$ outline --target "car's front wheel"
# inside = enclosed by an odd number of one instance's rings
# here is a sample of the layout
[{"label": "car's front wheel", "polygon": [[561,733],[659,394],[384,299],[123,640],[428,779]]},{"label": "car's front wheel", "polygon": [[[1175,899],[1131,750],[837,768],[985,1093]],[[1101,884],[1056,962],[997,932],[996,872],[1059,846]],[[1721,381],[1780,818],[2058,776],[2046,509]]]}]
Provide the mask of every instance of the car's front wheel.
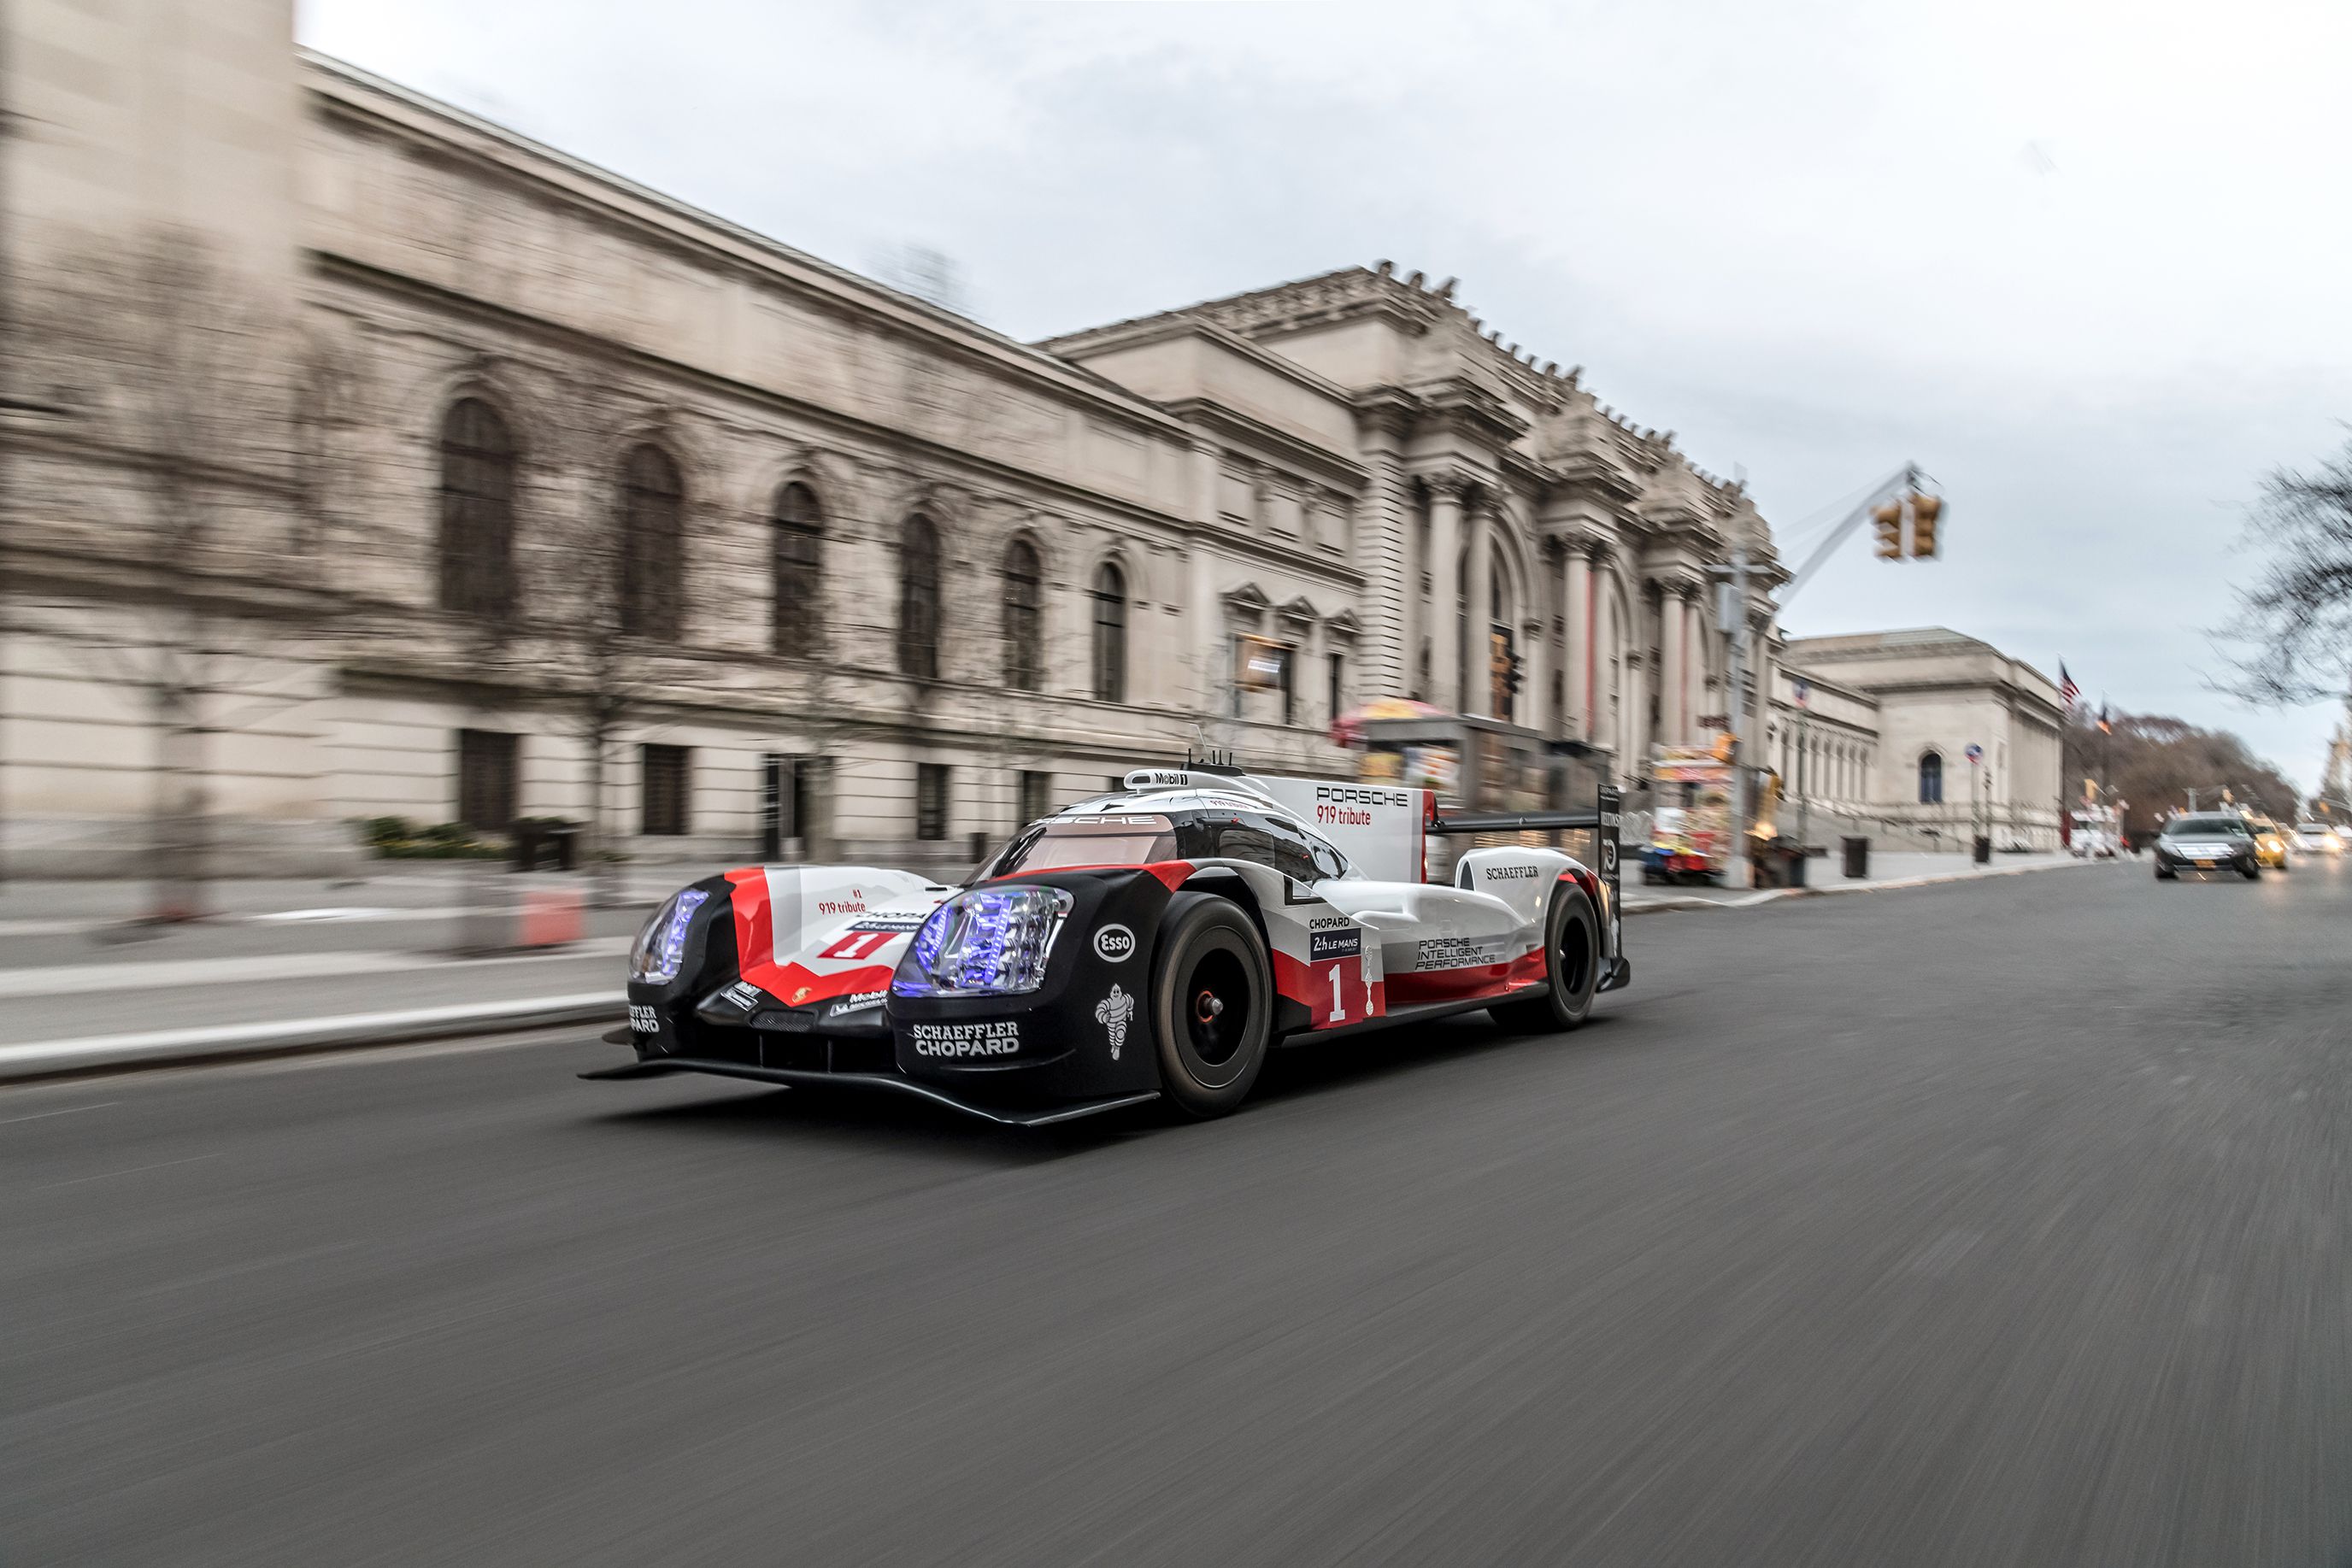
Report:
[{"label": "car's front wheel", "polygon": [[1489,1015],[1504,1028],[1524,1031],[1563,1030],[1577,1028],[1590,1016],[1601,970],[1598,923],[1591,902],[1582,892],[1563,886],[1552,900],[1547,921],[1546,956],[1547,988],[1542,996],[1491,1006]]},{"label": "car's front wheel", "polygon": [[1271,1034],[1274,990],[1265,944],[1246,914],[1230,900],[1198,893],[1178,893],[1160,923],[1152,982],[1150,1015],[1163,1092],[1178,1108],[1192,1116],[1205,1118],[1229,1113],[1245,1098],[1263,1066]]},{"label": "car's front wheel", "polygon": [[2242,867],[2242,873],[2245,879],[2252,881],[2259,880],[2262,874],[2262,869],[2258,862],[2250,861]]}]

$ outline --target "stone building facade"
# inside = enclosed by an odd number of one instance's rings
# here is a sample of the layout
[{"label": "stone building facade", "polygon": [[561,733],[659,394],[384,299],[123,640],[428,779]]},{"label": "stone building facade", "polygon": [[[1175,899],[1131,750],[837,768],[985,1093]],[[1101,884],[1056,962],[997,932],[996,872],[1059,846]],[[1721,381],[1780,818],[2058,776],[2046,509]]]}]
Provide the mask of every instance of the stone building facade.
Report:
[{"label": "stone building facade", "polygon": [[[5,267],[14,292],[0,496],[0,831],[17,871],[107,871],[130,862],[161,791],[211,822],[242,870],[289,869],[344,853],[352,820],[603,816],[636,852],[731,858],[775,832],[785,852],[949,857],[1115,775],[1207,742],[1266,768],[1344,768],[1327,730],[1340,709],[1405,695],[1595,744],[1632,782],[1652,744],[1697,741],[1734,702],[1714,582],[1735,549],[1750,565],[1745,618],[1762,631],[1781,569],[1750,499],[1472,315],[1446,283],[1379,264],[1025,344],[292,44],[288,0],[24,0],[8,9]],[[194,347],[165,363],[45,343],[41,324],[123,319]],[[1256,689],[1234,679],[1239,649],[1271,650],[1281,676]],[[1497,649],[1518,661],[1517,691],[1492,675]]]},{"label": "stone building facade", "polygon": [[1783,645],[1768,732],[1768,761],[1780,770],[1792,799],[1802,792],[1824,813],[1824,828],[1838,821],[1901,847],[1951,849],[1982,827],[2000,848],[2057,848],[2064,713],[2056,685],[2042,672],[1980,640],[1939,627],[1791,639]]}]

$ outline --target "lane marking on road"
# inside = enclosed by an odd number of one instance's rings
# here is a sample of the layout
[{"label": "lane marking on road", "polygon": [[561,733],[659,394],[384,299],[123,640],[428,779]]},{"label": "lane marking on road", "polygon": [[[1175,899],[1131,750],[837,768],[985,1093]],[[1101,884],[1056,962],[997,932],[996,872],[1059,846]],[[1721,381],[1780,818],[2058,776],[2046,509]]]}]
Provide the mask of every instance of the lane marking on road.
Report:
[{"label": "lane marking on road", "polygon": [[394,912],[386,909],[364,907],[322,907],[260,913],[243,916],[245,920],[257,923],[332,922],[383,919]]},{"label": "lane marking on road", "polygon": [[105,1102],[89,1105],[68,1107],[16,1116],[0,1118],[0,1124],[26,1121],[81,1113],[120,1104],[121,1102]]},{"label": "lane marking on road", "polygon": [[270,955],[143,962],[132,957],[111,963],[0,969],[0,999],[225,984],[282,981],[437,970],[473,972],[486,967],[614,956],[627,952],[631,938],[618,936],[586,939],[560,948],[476,958],[391,950]]}]

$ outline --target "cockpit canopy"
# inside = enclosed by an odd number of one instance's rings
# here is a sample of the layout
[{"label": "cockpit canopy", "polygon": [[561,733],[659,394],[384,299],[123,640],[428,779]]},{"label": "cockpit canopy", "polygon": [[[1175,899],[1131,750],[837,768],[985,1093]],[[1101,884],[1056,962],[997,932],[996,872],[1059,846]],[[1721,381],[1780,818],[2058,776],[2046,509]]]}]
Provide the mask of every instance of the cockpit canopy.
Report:
[{"label": "cockpit canopy", "polygon": [[979,879],[1075,867],[1142,865],[1160,862],[1234,859],[1267,866],[1303,884],[1356,874],[1338,849],[1280,812],[1239,801],[1160,810],[1122,810],[1097,803],[1030,825],[982,870]]}]

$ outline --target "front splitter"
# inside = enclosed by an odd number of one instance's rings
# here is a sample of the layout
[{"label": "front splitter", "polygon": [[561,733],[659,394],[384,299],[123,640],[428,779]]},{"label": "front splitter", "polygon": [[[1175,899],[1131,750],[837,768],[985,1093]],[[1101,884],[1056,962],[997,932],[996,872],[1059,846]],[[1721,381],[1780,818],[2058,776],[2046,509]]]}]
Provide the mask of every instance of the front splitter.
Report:
[{"label": "front splitter", "polygon": [[710,1059],[657,1058],[579,1073],[581,1079],[601,1081],[624,1080],[685,1072],[695,1072],[802,1088],[844,1087],[908,1094],[991,1123],[1019,1127],[1046,1126],[1149,1103],[1160,1098],[1158,1090],[1030,1110],[1015,1110],[987,1106],[965,1101],[903,1077],[869,1073],[833,1073],[768,1068]]}]

